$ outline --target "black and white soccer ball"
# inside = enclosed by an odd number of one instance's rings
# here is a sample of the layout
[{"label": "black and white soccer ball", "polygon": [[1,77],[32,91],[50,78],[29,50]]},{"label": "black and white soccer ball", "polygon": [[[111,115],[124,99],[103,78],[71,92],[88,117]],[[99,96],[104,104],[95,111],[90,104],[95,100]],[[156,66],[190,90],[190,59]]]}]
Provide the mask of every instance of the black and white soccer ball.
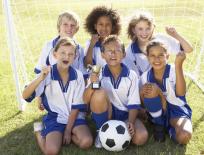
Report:
[{"label": "black and white soccer ball", "polygon": [[99,131],[99,137],[103,147],[107,150],[110,151],[121,151],[125,149],[129,146],[131,139],[131,137],[129,133],[126,125],[125,122],[117,120],[110,120],[103,124]]}]

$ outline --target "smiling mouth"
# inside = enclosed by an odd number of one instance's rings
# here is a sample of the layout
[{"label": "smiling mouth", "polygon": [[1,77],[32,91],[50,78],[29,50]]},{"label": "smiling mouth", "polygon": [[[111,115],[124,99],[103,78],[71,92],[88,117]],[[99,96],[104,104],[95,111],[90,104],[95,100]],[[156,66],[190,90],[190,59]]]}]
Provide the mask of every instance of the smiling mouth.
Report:
[{"label": "smiling mouth", "polygon": [[68,64],[70,62],[68,61],[63,61],[64,64]]}]

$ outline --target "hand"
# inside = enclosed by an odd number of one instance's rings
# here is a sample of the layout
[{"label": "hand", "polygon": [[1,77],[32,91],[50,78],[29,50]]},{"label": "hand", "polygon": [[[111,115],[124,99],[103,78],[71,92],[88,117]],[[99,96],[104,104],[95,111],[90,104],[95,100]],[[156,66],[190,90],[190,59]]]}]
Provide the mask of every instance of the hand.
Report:
[{"label": "hand", "polygon": [[43,67],[40,74],[40,79],[43,80],[45,79],[49,72],[50,72],[51,68],[50,66],[45,66],[47,67]]},{"label": "hand", "polygon": [[91,73],[90,78],[91,83],[99,81],[99,74],[93,73]]},{"label": "hand", "polygon": [[94,45],[95,45],[97,41],[99,41],[100,36],[97,34],[93,34],[91,38],[91,44]]},{"label": "hand", "polygon": [[63,144],[66,145],[70,144],[71,140],[71,130],[67,128],[66,128],[64,132],[63,140]]},{"label": "hand", "polygon": [[186,54],[182,51],[180,52],[176,55],[175,64],[175,66],[180,65],[184,64],[183,63],[186,58]]},{"label": "hand", "polygon": [[142,93],[144,97],[151,98],[157,96],[158,96],[160,89],[156,84],[148,83],[146,83],[142,88]]},{"label": "hand", "polygon": [[166,33],[174,38],[178,38],[176,37],[179,35],[174,27],[167,27],[169,26],[165,27]]},{"label": "hand", "polygon": [[133,137],[135,133],[135,131],[134,124],[129,122],[127,122],[127,125],[128,131],[131,137]]}]

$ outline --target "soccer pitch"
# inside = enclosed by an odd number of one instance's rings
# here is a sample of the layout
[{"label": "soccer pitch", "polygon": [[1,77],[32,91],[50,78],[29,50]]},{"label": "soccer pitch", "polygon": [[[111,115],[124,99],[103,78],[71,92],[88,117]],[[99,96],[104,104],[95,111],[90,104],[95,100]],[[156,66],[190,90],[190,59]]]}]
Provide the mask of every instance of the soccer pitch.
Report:
[{"label": "soccer pitch", "polygon": [[[80,29],[76,35],[76,39],[84,47],[86,40],[91,37],[84,31],[83,24],[87,15],[94,6],[103,5],[111,6],[119,12],[121,16],[122,25],[121,38],[124,42],[126,46],[131,42],[127,37],[126,31],[128,22],[128,18],[132,13],[138,9],[142,9],[154,12],[156,23],[156,32],[160,32],[165,33],[164,28],[167,25],[172,25],[176,27],[178,31],[194,45],[195,52],[187,56],[184,71],[191,71],[195,65],[199,53],[201,40],[197,37],[204,34],[204,29],[199,27],[199,22],[204,23],[203,18],[197,15],[204,10],[204,1],[200,0],[196,1],[190,0],[177,0],[171,1],[163,0],[147,0],[143,2],[139,1],[127,1],[123,0],[115,1],[111,0],[107,1],[96,1],[92,0],[86,1],[71,1],[59,0],[61,1],[47,0],[43,1],[39,0],[11,0],[12,8],[15,15],[16,28],[19,35],[20,43],[23,50],[24,59],[29,81],[34,77],[33,69],[37,62],[38,57],[45,42],[51,39],[57,35],[56,23],[58,14],[65,10],[73,10],[80,16],[81,20]],[[13,79],[13,75],[10,60],[10,55],[6,40],[5,18],[3,13],[3,9],[0,9],[0,22],[1,26],[0,31],[1,40],[0,49],[0,114],[0,155],[18,154],[20,155],[37,154],[41,154],[34,137],[33,128],[33,122],[40,120],[45,113],[38,110],[36,102],[27,105],[26,111],[22,113],[18,111],[18,104],[16,100],[15,83]],[[88,150],[83,150],[79,149],[73,144],[62,148],[61,154],[86,154],[90,155],[101,154],[155,154],[167,155],[181,154],[198,155],[204,148],[204,108],[203,103],[204,99],[204,95],[195,84],[190,84],[189,78],[186,78],[188,86],[187,96],[187,100],[193,111],[192,121],[193,123],[193,137],[189,144],[185,146],[181,146],[177,145],[170,140],[167,135],[165,143],[158,143],[153,141],[152,129],[147,126],[150,133],[148,143],[140,147],[131,145],[127,150],[117,153],[105,151],[104,149],[95,149],[94,146]],[[201,80],[204,81],[204,63],[202,58],[201,69],[200,73],[201,75]],[[91,129],[94,129],[93,124],[91,124]],[[174,58],[171,58],[172,63]]]}]

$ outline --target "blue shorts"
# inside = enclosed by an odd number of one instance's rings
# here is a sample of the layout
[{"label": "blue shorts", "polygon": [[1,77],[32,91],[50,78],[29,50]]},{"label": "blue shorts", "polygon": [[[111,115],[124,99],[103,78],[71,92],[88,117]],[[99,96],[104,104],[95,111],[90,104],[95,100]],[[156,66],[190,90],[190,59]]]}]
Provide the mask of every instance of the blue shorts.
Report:
[{"label": "blue shorts", "polygon": [[[56,119],[58,118],[55,116],[53,116],[48,114],[43,117],[43,122],[44,128],[41,133],[42,136],[45,137],[46,137],[48,133],[55,131],[58,131],[62,133],[63,135],[64,133],[64,131],[66,127],[66,124],[64,124],[58,123]],[[87,123],[85,119],[76,119],[74,124],[73,127],[80,125],[87,125]]]},{"label": "blue shorts", "polygon": [[128,118],[128,112],[127,111],[123,111],[118,109],[112,105],[112,119],[115,120],[126,121]]}]

